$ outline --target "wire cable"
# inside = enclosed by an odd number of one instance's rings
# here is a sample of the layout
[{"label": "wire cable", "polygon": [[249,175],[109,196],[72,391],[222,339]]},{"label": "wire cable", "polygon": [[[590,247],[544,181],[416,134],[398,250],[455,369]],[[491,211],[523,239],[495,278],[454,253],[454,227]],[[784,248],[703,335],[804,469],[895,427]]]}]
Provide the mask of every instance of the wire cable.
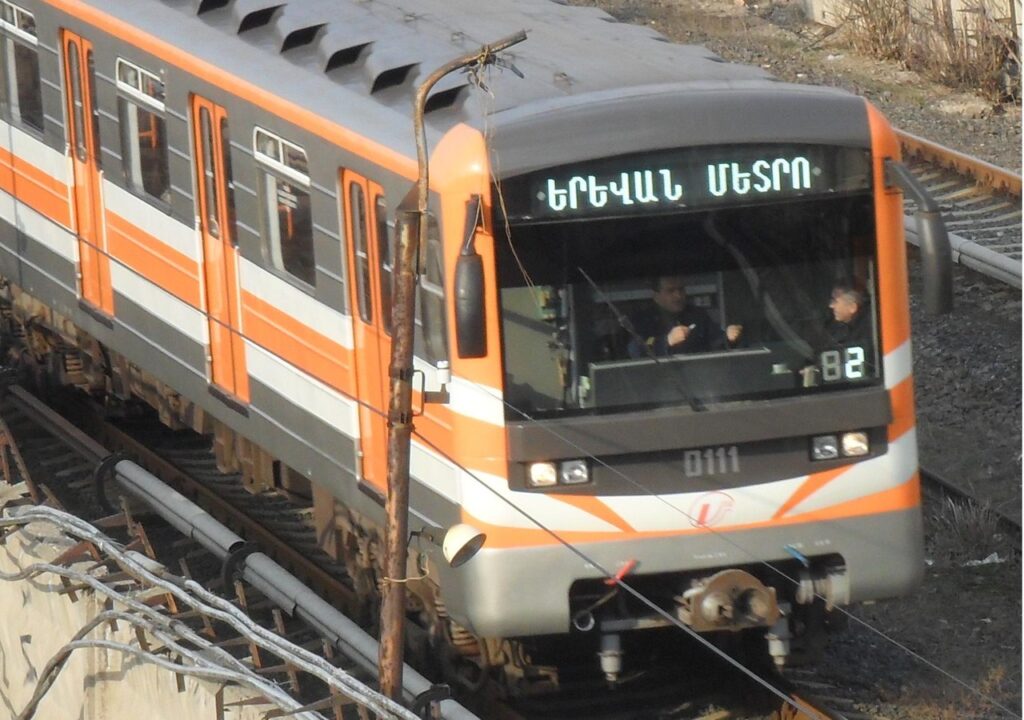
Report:
[{"label": "wire cable", "polygon": [[[800,581],[772,563],[757,556],[727,534],[709,526],[680,508],[663,496],[587,451],[548,425],[537,423],[540,428],[579,451],[582,456],[597,463],[635,487],[662,503],[694,524],[734,547],[753,561],[766,567],[795,586],[800,586]],[[834,605],[840,613],[925,665],[963,687],[980,698],[1014,717],[1021,717],[978,689],[909,648],[880,629],[861,619],[839,605]],[[419,433],[415,433],[420,439],[429,444],[434,450],[459,467],[477,482],[502,499],[561,543],[571,548],[569,543],[531,517],[513,502],[496,491]],[[505,407],[527,420],[537,422],[530,414],[508,402],[503,395],[495,395],[494,391],[471,380],[466,380],[480,391],[501,402]],[[508,244],[512,244],[511,232],[506,214],[505,220]],[[505,206],[500,185],[496,185],[502,211]],[[827,598],[813,590],[813,597],[828,602]],[[530,280],[516,254],[525,281]],[[584,277],[593,285],[593,280],[584,272]]]},{"label": "wire cable", "polygon": [[[326,720],[322,714],[310,712],[300,712],[302,705],[276,685],[262,678],[224,651],[207,642],[205,650],[211,655],[219,651],[219,661],[214,661],[208,656],[185,647],[172,636],[144,618],[124,611],[108,610],[96,616],[73,636],[48,662],[40,675],[34,692],[26,706],[18,715],[18,720],[31,720],[48,690],[52,687],[75,649],[100,648],[119,651],[180,674],[207,679],[234,682],[262,695],[282,710],[304,720]],[[165,648],[173,649],[180,657],[189,659],[196,667],[174,663],[153,651],[115,641],[86,639],[87,635],[100,624],[115,620],[119,620],[145,630],[164,643]],[[228,664],[236,665],[235,669],[227,668]]]},{"label": "wire cable", "polygon": [[[696,526],[700,527],[745,555],[751,560],[766,567],[795,586],[800,586],[800,581],[769,561],[759,558],[747,548],[726,533],[711,527],[677,506],[669,500],[601,459],[586,451],[573,441],[549,426],[538,422],[538,426],[580,452],[585,457],[595,462],[687,519]],[[1016,718],[1021,717],[978,689],[909,648],[899,641],[838,605],[834,605],[836,610],[859,625],[864,627],[902,651],[971,692],[980,698]],[[414,430],[414,434],[422,441],[481,485],[515,509],[531,522],[568,548],[573,549],[572,545],[520,508],[510,499],[500,494],[484,481],[421,434]],[[531,415],[507,402],[503,397],[496,398],[490,388],[468,381],[481,391],[500,401],[508,408],[527,420],[537,422]],[[813,596],[828,603],[827,598],[814,591]],[[610,579],[612,575],[595,563],[596,567]]]},{"label": "wire cable", "polygon": [[[335,667],[319,656],[291,643],[258,624],[227,600],[204,588],[198,582],[173,575],[149,560],[142,561],[136,552],[124,552],[121,546],[86,522],[67,513],[43,505],[10,508],[8,517],[0,518],[0,527],[25,524],[37,520],[56,525],[69,534],[93,543],[103,553],[116,559],[120,567],[140,581],[169,593],[182,602],[203,614],[227,624],[249,640],[353,699],[380,715],[408,720],[416,720],[415,716],[399,704],[369,688],[342,669]],[[82,581],[99,592],[110,597],[110,589],[98,580],[87,576]],[[61,574],[65,569],[46,563],[37,563],[34,567]],[[131,608],[147,614],[158,612],[141,603],[133,602]],[[0,575],[0,579],[20,579],[13,577]]]}]

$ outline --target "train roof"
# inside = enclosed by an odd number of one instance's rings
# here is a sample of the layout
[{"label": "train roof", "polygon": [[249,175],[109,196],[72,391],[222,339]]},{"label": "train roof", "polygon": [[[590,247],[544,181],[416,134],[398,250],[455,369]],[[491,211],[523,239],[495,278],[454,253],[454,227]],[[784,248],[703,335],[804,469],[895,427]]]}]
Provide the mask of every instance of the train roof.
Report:
[{"label": "train roof", "polygon": [[[467,73],[455,72],[436,85],[428,100],[427,130],[438,134],[461,122],[489,132],[493,151],[502,150],[502,175],[518,174],[552,161],[552,152],[564,159],[607,150],[611,140],[624,152],[678,145],[681,137],[692,143],[732,142],[750,132],[750,103],[767,102],[777,109],[756,112],[764,122],[777,115],[782,135],[803,133],[810,113],[841,126],[824,141],[863,141],[863,115],[852,125],[846,121],[852,96],[834,91],[781,83],[759,68],[726,62],[702,46],[674,44],[652,28],[619,22],[600,9],[569,6],[557,0],[327,0],[155,0],[127,3],[122,0],[89,0],[93,4],[328,119],[344,118],[345,126],[403,154],[414,156],[411,119],[414,90],[433,70],[453,58],[523,29],[529,38],[502,55],[515,67],[492,67],[485,75],[486,88],[477,91]],[[569,115],[584,119],[593,150],[559,148],[567,134],[579,139],[581,120],[565,121]],[[536,140],[536,134],[553,135],[550,147],[528,153],[521,146],[526,134]],[[730,96],[747,104],[747,108],[716,110],[711,106]],[[749,116],[730,132],[724,112]],[[787,111],[779,100],[799,97]],[[692,128],[674,119],[690,115]],[[837,103],[846,109],[829,113]]]}]

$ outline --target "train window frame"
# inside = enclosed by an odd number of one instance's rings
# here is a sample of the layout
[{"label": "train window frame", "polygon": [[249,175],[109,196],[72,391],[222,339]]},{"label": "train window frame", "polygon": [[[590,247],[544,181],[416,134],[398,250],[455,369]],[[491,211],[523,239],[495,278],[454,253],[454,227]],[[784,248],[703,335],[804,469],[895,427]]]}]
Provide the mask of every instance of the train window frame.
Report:
[{"label": "train window frame", "polygon": [[370,244],[369,201],[361,184],[357,182],[349,182],[347,200],[352,218],[352,248],[355,267],[354,277],[356,286],[357,306],[359,316],[363,323],[369,325],[374,322],[374,314],[370,257]]},{"label": "train window frame", "polygon": [[[27,131],[40,136],[44,135],[46,122],[42,96],[42,79],[40,65],[39,42],[36,32],[35,14],[8,0],[0,0],[0,51],[4,59],[4,76],[0,82],[0,99],[5,117]],[[23,67],[17,55],[19,49],[28,53],[21,56],[22,63],[30,58],[31,66],[29,70],[34,82],[28,83],[19,82],[19,67]],[[26,113],[24,90],[28,86],[34,108]],[[38,124],[32,121],[32,117],[38,118]]]},{"label": "train window frame", "polygon": [[[122,169],[125,186],[134,194],[159,207],[166,212],[170,212],[171,179],[170,175],[168,135],[167,131],[166,86],[161,76],[119,56],[115,64],[115,83],[118,95],[118,115],[122,160]],[[150,140],[159,144],[150,148],[154,151],[149,157],[144,157],[141,143],[147,138],[141,128],[140,113],[148,113],[151,126],[145,133],[152,133]],[[151,177],[155,167],[158,179],[162,180],[164,186],[158,195],[147,186],[147,177]]]},{"label": "train window frame", "polygon": [[[303,147],[257,125],[252,133],[252,150],[259,174],[259,201],[261,205],[261,243],[264,260],[276,273],[304,288],[315,290],[317,276],[316,249],[312,217],[312,182],[308,170],[308,155]],[[282,183],[292,186],[286,190],[292,197],[295,204],[285,203],[284,208],[297,210],[303,206],[302,198],[296,190],[306,198],[303,214],[307,216],[308,231],[305,237],[292,237],[291,241],[299,250],[286,253],[282,240],[281,211]],[[288,254],[299,257],[307,253],[312,262],[302,275],[295,270],[303,270],[303,266],[291,267],[287,259]],[[288,222],[293,229],[297,223]]]},{"label": "train window frame", "polygon": [[428,216],[428,227],[424,251],[424,271],[418,275],[416,323],[420,329],[425,359],[432,364],[450,360],[448,344],[448,326],[445,291],[445,272],[443,242],[437,220],[432,214]]}]

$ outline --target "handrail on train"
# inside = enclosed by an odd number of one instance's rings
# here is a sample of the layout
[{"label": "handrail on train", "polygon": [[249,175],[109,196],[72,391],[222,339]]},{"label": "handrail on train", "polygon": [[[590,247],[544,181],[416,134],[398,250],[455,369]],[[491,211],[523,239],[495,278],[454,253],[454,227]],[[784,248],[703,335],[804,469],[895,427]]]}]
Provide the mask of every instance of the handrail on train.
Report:
[{"label": "handrail on train", "polygon": [[920,243],[921,257],[924,272],[924,293],[925,307],[930,314],[946,314],[953,310],[953,293],[952,264],[949,238],[938,204],[904,164],[891,160],[885,160],[885,184],[897,187],[917,205],[915,216]]}]

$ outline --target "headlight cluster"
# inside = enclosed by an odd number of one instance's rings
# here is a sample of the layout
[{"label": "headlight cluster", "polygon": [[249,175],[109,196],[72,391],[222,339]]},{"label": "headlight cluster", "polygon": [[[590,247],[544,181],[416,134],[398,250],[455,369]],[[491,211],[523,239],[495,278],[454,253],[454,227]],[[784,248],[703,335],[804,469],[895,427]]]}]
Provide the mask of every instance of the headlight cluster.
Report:
[{"label": "headlight cluster", "polygon": [[551,487],[559,484],[566,485],[575,485],[590,482],[589,470],[586,460],[580,459],[557,462],[538,462],[528,465],[527,482],[529,487]]},{"label": "headlight cluster", "polygon": [[866,432],[856,431],[837,434],[815,436],[811,440],[811,460],[829,460],[841,457],[858,457],[867,455],[870,450],[869,440]]}]

